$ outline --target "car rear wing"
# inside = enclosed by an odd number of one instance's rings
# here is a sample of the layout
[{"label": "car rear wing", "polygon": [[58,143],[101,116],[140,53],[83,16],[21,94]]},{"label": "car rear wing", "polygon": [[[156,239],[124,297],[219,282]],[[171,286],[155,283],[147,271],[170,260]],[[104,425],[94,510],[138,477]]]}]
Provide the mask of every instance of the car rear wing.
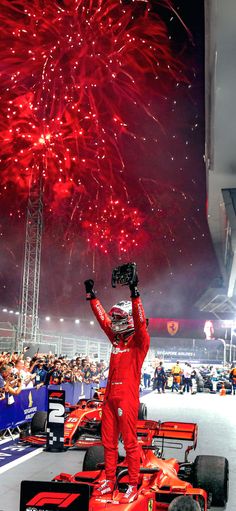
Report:
[{"label": "car rear wing", "polygon": [[162,452],[163,452],[164,447],[180,448],[184,447],[183,446],[182,442],[192,442],[187,447],[185,451],[185,459],[187,460],[188,453],[193,449],[196,449],[197,439],[198,427],[196,423],[192,423],[172,421],[161,422],[151,421],[138,421],[137,432],[138,438],[142,437],[142,440],[144,447],[155,443],[155,439],[160,440],[159,445],[161,442]]},{"label": "car rear wing", "polygon": [[58,510],[75,511],[81,510],[85,511],[89,511],[89,502],[91,491],[91,485],[84,483],[66,483],[60,484],[55,481],[45,482],[37,481],[22,481],[21,485],[20,502],[20,511],[54,511]]},{"label": "car rear wing", "polygon": [[188,441],[192,441],[194,445],[194,448],[196,448],[197,436],[198,427],[196,423],[174,422],[163,422],[158,425],[157,431],[157,436],[166,438],[171,439],[176,439]]}]

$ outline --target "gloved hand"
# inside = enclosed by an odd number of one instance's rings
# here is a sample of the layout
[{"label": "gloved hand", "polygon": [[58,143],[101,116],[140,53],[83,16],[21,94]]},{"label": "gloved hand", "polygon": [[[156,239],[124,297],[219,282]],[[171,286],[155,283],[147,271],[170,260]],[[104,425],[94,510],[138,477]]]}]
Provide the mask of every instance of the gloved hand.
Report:
[{"label": "gloved hand", "polygon": [[137,287],[138,281],[139,281],[137,272],[136,272],[134,277],[132,281],[129,285],[131,292],[131,298],[135,298],[140,296],[140,294]]},{"label": "gloved hand", "polygon": [[89,279],[84,282],[86,293],[86,300],[90,300],[96,298],[96,295],[94,289],[94,281],[91,279]]}]

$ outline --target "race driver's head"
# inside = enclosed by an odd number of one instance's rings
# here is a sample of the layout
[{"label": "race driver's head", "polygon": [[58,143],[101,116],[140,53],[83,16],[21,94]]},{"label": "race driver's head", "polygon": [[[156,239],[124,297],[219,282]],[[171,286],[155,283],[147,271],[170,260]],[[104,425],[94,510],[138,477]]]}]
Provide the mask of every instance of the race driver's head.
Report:
[{"label": "race driver's head", "polygon": [[132,334],[134,330],[134,323],[132,315],[132,305],[131,301],[120,301],[112,307],[109,313],[111,320],[111,327],[113,332],[117,334]]}]

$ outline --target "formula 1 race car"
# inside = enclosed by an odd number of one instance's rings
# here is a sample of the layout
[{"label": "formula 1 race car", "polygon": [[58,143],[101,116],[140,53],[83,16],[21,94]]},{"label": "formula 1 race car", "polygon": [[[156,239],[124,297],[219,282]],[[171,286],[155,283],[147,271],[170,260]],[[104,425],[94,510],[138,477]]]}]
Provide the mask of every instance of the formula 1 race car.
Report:
[{"label": "formula 1 race car", "polygon": [[[103,399],[104,399],[105,389],[98,389],[94,394],[93,399],[80,399],[76,405],[66,404],[65,411],[66,409],[64,428],[64,448],[76,447],[82,449],[86,449],[93,445],[101,445],[101,423]],[[37,411],[33,417],[31,423],[27,429],[22,431],[20,435],[20,442],[42,447],[46,446],[47,436],[47,411]],[[139,410],[139,419],[145,419],[147,415],[146,405],[144,403],[140,403]]]},{"label": "formula 1 race car", "polygon": [[[158,422],[147,420],[138,422],[137,432],[141,459],[137,500],[127,504],[120,503],[128,484],[128,476],[127,461],[125,455],[119,455],[116,477],[116,484],[113,494],[99,497],[93,493],[105,478],[104,463],[104,454],[102,446],[93,446],[88,449],[85,455],[83,465],[83,471],[73,475],[62,473],[55,477],[52,482],[22,481],[21,488],[20,511],[49,511],[63,509],[70,511],[115,511],[119,510],[140,511],[159,511],[163,510],[174,511],[207,511],[211,504],[215,506],[225,506],[228,498],[228,461],[225,457],[203,455],[197,456],[193,462],[188,461],[189,452],[197,446],[197,425],[193,423],[169,422]],[[185,445],[184,461],[179,461],[175,458],[164,459],[164,450],[181,448]]]}]

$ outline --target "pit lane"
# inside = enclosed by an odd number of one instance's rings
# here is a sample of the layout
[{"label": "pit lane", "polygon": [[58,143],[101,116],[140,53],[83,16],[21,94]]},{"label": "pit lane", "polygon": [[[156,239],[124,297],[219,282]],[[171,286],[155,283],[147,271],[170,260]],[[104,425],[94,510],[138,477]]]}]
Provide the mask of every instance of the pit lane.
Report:
[{"label": "pit lane", "polygon": [[[191,453],[189,459],[193,460],[197,454],[204,454],[224,456],[228,458],[229,462],[230,477],[229,500],[225,509],[229,511],[236,511],[236,486],[234,482],[234,475],[236,471],[236,396],[224,396],[207,394],[181,395],[168,392],[164,394],[157,394],[153,393],[141,397],[141,401],[146,403],[148,410],[148,418],[155,420],[171,420],[197,422],[199,426],[198,444],[195,452]],[[5,464],[5,471],[0,474],[0,511],[19,511],[20,484],[23,479],[32,480],[50,480],[57,474],[61,472],[74,473],[81,470],[84,451],[79,451],[74,448],[66,452],[54,453],[43,451],[31,458],[20,458],[21,463],[13,466]],[[212,507],[211,511],[222,511],[223,508],[217,508]],[[180,456],[181,451],[176,451],[176,457]]]}]

